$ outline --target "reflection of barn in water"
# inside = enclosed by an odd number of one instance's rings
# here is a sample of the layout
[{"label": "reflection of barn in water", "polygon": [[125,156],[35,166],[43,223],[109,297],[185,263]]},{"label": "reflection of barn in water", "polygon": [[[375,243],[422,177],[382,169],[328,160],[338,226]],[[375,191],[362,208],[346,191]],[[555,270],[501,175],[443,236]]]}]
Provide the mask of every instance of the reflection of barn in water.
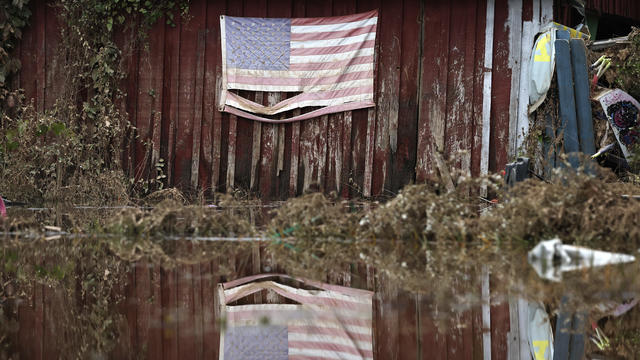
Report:
[{"label": "reflection of barn in water", "polygon": [[[526,69],[537,29],[553,18],[572,27],[576,18],[570,7],[547,0],[406,0],[393,2],[377,0],[319,1],[245,1],[191,0],[191,20],[173,27],[160,22],[151,29],[148,52],[139,48],[124,59],[129,75],[124,84],[127,95],[124,105],[140,138],[126,147],[124,159],[130,174],[154,177],[152,164],[164,158],[168,185],[186,189],[224,190],[239,189],[254,191],[265,199],[282,199],[316,189],[349,197],[375,197],[393,195],[405,184],[425,181],[437,172],[433,152],[456,156],[456,165],[474,175],[501,170],[516,153],[518,133],[527,126],[525,74],[520,69]],[[378,8],[380,16],[378,29],[375,108],[340,113],[286,125],[260,124],[216,110],[217,83],[220,69],[219,15],[263,17],[314,17],[351,14]],[[515,305],[504,302],[460,314],[461,327],[439,335],[419,296],[398,291],[397,285],[374,275],[373,269],[355,265],[346,276],[328,279],[336,283],[374,290],[374,351],[377,359],[445,358],[452,359],[500,359],[517,358],[520,348]],[[131,285],[125,291],[128,301],[122,310],[129,322],[130,346],[117,354],[144,353],[150,358],[213,358],[219,348],[212,292],[220,279],[214,262],[167,269],[140,263],[130,275]],[[20,45],[22,70],[18,84],[41,111],[53,105],[62,69],[56,68],[55,53],[59,42],[55,9],[41,0],[31,2],[34,15]],[[55,329],[49,325],[56,311],[49,298],[56,290],[42,287],[34,294],[32,304],[22,303],[20,343],[26,359],[61,356],[53,341]],[[622,16],[628,24],[640,18],[640,6],[634,1],[593,1],[587,1],[589,16],[602,19],[601,32],[615,34],[607,19]],[[235,264],[237,277],[264,271],[270,259],[259,249]],[[287,95],[276,93],[245,93],[244,97],[265,105]],[[124,47],[131,39],[126,32],[117,32],[117,43]],[[143,143],[150,141],[149,155]]]}]

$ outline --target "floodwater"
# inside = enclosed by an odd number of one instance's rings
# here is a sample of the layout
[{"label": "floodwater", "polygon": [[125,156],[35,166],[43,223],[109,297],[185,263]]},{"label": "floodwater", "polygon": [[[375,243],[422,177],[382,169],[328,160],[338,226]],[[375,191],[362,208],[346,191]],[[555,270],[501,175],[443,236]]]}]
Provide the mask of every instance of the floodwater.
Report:
[{"label": "floodwater", "polygon": [[[365,359],[370,355],[378,359],[395,358],[481,358],[488,351],[499,360],[515,349],[527,353],[530,336],[529,306],[536,306],[548,315],[548,324],[557,337],[558,318],[579,314],[584,320],[582,331],[586,354],[605,354],[633,358],[640,344],[640,311],[631,304],[640,291],[638,262],[562,273],[560,281],[543,280],[526,259],[531,246],[502,246],[498,249],[487,249],[477,244],[430,244],[418,248],[401,239],[376,239],[363,244],[344,239],[336,229],[321,228],[323,219],[310,223],[329,237],[315,237],[305,226],[291,230],[273,228],[279,215],[274,212],[286,204],[253,202],[189,207],[161,205],[154,207],[10,207],[2,238],[2,323],[0,335],[3,355],[20,354],[20,358],[62,357],[83,358],[209,358],[217,356],[223,331],[230,345],[238,326],[257,325],[248,320],[241,324],[220,306],[220,286],[233,280],[264,273],[287,274],[328,284],[371,291],[355,296],[366,305],[370,301],[370,312],[362,314],[364,345],[354,345]],[[302,298],[286,297],[288,288],[316,291],[318,287],[288,278],[261,278],[262,288],[227,304],[236,310],[254,304],[298,306]],[[310,312],[283,315],[274,309],[257,314],[259,332],[284,326],[291,322],[311,327],[318,314]],[[359,217],[380,207],[378,203],[355,202],[336,205]],[[596,335],[595,326],[609,339],[605,347],[589,340]],[[294,241],[295,230],[305,237],[303,242]],[[278,293],[270,281],[283,285]]]}]

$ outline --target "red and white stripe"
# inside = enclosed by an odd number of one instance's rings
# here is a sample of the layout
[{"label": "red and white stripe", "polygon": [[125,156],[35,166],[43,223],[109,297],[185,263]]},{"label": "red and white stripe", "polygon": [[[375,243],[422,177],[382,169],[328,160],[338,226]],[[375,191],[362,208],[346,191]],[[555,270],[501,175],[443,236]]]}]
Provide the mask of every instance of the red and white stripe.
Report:
[{"label": "red and white stripe", "polygon": [[344,16],[320,18],[291,18],[290,67],[289,71],[275,71],[227,68],[225,72],[226,89],[277,92],[301,92],[303,93],[273,106],[265,106],[261,104],[251,104],[228,91],[223,93],[223,105],[256,114],[273,115],[297,108],[312,106],[321,106],[339,110],[343,104],[354,103],[360,108],[374,106],[374,65],[375,43],[378,14],[375,10],[366,13]]},{"label": "red and white stripe", "polygon": [[[328,290],[330,285],[318,283],[323,290],[304,290],[269,281],[245,284],[241,281],[238,286],[219,288],[220,299],[228,326],[253,326],[266,323],[273,325],[286,325],[288,330],[288,353],[291,360],[321,359],[368,360],[373,358],[372,313],[372,293],[365,290],[343,291],[338,287],[334,290]],[[271,304],[224,306],[241,298],[266,289],[270,289],[289,299],[294,300],[300,304]]]}]

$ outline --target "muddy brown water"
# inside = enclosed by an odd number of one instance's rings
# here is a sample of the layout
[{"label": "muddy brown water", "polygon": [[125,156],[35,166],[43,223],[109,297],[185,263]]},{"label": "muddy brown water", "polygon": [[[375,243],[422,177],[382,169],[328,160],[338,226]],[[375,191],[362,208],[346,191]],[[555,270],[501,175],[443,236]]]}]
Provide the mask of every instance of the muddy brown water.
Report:
[{"label": "muddy brown water", "polygon": [[[175,348],[186,349],[186,358],[202,358],[217,351],[220,327],[225,322],[217,316],[215,297],[218,284],[241,277],[261,273],[290,273],[330,283],[374,291],[373,313],[376,354],[384,354],[387,346],[402,351],[420,351],[425,344],[437,345],[439,337],[444,337],[446,346],[477,349],[483,328],[483,316],[488,316],[497,351],[507,343],[497,339],[507,336],[511,324],[509,303],[520,297],[545,304],[554,322],[560,299],[568,295],[573,311],[587,311],[590,320],[603,326],[613,343],[608,352],[626,355],[635,351],[628,342],[640,328],[640,313],[635,308],[619,318],[606,317],[596,309],[598,304],[622,302],[630,293],[640,293],[639,263],[567,273],[559,283],[542,280],[527,262],[527,247],[515,247],[476,256],[473,251],[452,247],[433,247],[427,254],[434,265],[417,269],[395,257],[392,263],[362,256],[347,264],[340,262],[322,272],[313,267],[290,267],[291,258],[315,261],[293,252],[272,251],[274,239],[265,229],[281,202],[232,207],[208,206],[202,211],[214,213],[230,211],[246,219],[258,232],[245,236],[190,236],[154,235],[142,239],[97,231],[124,210],[151,210],[137,207],[9,207],[14,226],[3,233],[2,305],[4,316],[12,326],[2,331],[8,349],[30,359],[44,353],[59,354],[71,351],[80,354],[88,348],[97,349],[95,353],[118,358],[126,353],[154,359]],[[232,305],[262,303],[294,303],[270,291],[263,291],[238,301]],[[352,211],[368,210],[378,204],[354,203],[348,205]],[[91,259],[89,252],[96,250],[103,259]],[[353,244],[340,244],[346,254]],[[101,321],[111,324],[102,328],[96,327]],[[50,339],[57,333],[63,334],[55,342]],[[399,348],[408,341],[409,347]]]}]

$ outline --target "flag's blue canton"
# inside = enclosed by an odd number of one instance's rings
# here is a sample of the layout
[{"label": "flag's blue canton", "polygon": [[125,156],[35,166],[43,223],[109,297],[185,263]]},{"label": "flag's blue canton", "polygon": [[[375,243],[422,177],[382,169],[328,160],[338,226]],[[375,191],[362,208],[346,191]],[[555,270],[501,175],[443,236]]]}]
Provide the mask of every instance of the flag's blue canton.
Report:
[{"label": "flag's blue canton", "polygon": [[228,327],[224,337],[224,360],[288,360],[288,330],[287,326],[260,325],[258,326],[234,326]]},{"label": "flag's blue canton", "polygon": [[225,21],[227,64],[228,68],[237,68],[257,70],[288,70],[290,54],[290,37],[291,23],[290,19],[226,17]]}]

